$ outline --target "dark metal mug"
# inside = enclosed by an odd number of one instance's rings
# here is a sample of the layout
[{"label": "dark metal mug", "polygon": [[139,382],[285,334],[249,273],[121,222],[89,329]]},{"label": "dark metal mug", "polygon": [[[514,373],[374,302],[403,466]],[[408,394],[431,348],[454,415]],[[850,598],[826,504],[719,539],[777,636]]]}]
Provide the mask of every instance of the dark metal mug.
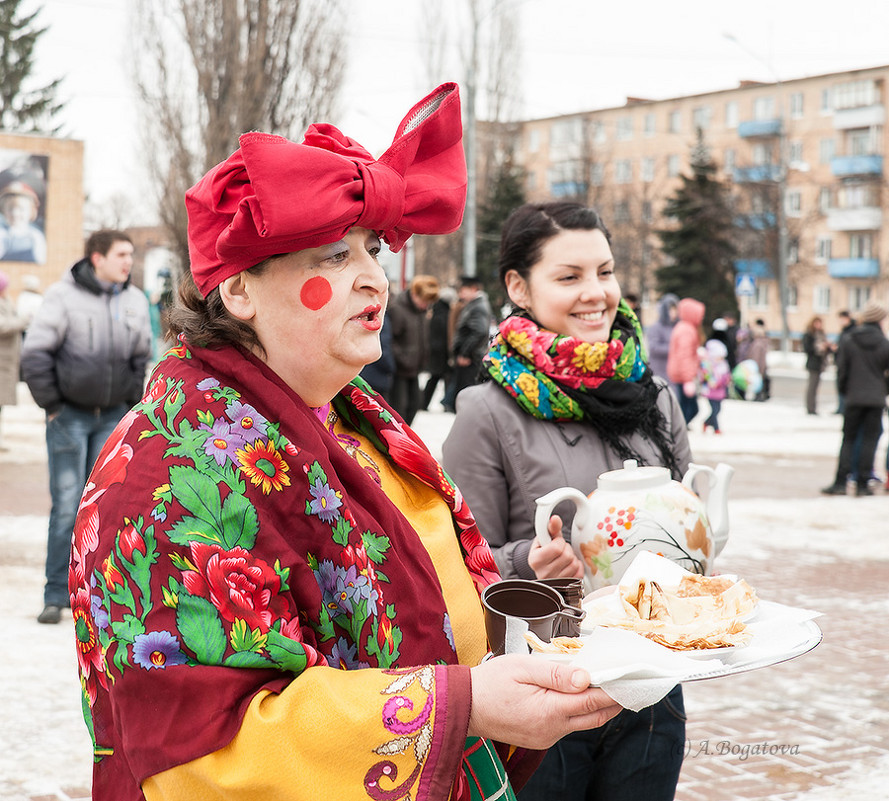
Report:
[{"label": "dark metal mug", "polygon": [[563,621],[576,622],[578,631],[580,621],[586,616],[583,610],[566,604],[559,591],[538,581],[519,579],[509,579],[487,586],[482,594],[486,630],[489,646],[494,656],[505,653],[507,629],[509,619],[520,619],[526,622],[530,631],[546,643],[556,634]]}]

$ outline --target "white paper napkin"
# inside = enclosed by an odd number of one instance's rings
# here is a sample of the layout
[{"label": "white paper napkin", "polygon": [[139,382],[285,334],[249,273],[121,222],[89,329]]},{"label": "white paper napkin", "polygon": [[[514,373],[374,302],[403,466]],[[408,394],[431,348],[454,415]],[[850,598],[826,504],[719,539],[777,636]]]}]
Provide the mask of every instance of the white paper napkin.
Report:
[{"label": "white paper napkin", "polygon": [[674,652],[632,632],[620,629],[599,627],[584,638],[584,646],[571,661],[572,665],[582,667],[590,673],[592,684],[599,686],[620,705],[636,712],[659,701],[686,676],[715,673],[724,669],[724,663],[717,659],[707,660],[691,659],[678,652]]}]

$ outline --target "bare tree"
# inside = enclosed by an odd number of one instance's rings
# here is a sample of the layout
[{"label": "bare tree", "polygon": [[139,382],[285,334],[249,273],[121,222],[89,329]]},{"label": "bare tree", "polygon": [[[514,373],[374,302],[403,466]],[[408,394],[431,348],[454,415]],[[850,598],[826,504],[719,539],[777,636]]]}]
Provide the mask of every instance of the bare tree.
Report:
[{"label": "bare tree", "polygon": [[311,121],[332,118],[344,77],[345,61],[339,35],[343,25],[343,0],[136,0],[133,8],[134,76],[141,103],[143,146],[157,198],[158,213],[184,265],[188,263],[184,193],[208,169],[235,151],[240,133],[261,130],[290,137],[300,135]]}]

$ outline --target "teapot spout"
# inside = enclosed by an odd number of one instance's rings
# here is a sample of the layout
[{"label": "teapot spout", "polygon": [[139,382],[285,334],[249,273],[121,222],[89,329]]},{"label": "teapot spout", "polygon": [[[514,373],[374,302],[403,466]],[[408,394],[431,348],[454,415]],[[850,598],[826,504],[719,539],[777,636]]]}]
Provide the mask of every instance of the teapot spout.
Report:
[{"label": "teapot spout", "polygon": [[733,467],[724,463],[719,463],[715,469],[715,480],[712,485],[707,499],[707,513],[711,526],[714,543],[714,555],[718,555],[723,549],[728,539],[729,527],[728,504],[728,487],[734,471]]}]

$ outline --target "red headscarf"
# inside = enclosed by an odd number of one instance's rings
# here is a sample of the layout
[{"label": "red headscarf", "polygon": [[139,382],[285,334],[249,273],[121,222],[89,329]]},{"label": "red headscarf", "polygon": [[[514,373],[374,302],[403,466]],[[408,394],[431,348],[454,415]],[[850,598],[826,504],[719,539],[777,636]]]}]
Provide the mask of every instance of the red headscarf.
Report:
[{"label": "red headscarf", "polygon": [[355,225],[380,232],[393,251],[398,251],[412,234],[441,234],[456,231],[462,220],[467,183],[458,87],[447,82],[416,104],[402,121],[390,148],[376,161],[362,146],[328,123],[311,125],[301,145],[271,134],[252,132],[240,136],[238,151],[208,172],[186,195],[191,270],[199,290],[205,295],[227,278],[245,270],[271,256],[319,246],[339,240]]}]

